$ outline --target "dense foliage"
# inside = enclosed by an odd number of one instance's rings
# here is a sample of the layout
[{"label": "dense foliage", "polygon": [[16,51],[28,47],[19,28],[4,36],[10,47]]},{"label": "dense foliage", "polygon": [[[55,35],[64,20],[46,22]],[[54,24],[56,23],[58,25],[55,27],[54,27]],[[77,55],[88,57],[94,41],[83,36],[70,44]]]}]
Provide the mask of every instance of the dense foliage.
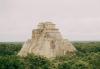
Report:
[{"label": "dense foliage", "polygon": [[0,56],[12,55],[16,55],[21,48],[22,47],[22,43],[18,42],[1,42],[0,45]]},{"label": "dense foliage", "polygon": [[21,57],[17,56],[17,54],[21,48],[23,43],[0,43],[0,69],[100,69],[100,42],[73,42],[73,44],[76,48],[77,50],[76,55],[72,56],[67,56],[57,57],[53,59],[48,59],[44,57],[40,56],[37,56],[33,54],[30,54],[26,57]]},{"label": "dense foliage", "polygon": [[24,69],[25,67],[23,61],[21,61],[19,57],[15,56],[4,56],[2,57],[1,55],[0,60],[0,69]]}]

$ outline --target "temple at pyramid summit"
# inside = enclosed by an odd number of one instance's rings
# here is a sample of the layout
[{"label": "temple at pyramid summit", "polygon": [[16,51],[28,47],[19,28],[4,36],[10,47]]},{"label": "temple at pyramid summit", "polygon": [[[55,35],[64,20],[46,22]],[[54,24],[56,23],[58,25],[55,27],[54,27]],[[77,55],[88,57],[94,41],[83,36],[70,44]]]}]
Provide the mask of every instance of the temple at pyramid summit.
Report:
[{"label": "temple at pyramid summit", "polygon": [[33,54],[37,55],[40,55],[48,58],[52,58],[57,56],[61,56],[70,54],[74,54],[76,50],[76,48],[72,45],[71,41],[70,43],[67,39],[64,39],[59,31],[60,30],[56,28],[54,23],[50,22],[41,22],[43,23],[39,23],[37,27],[37,29],[33,29],[32,31],[32,35],[31,39],[28,39],[24,44],[22,47],[22,48],[18,54],[19,56],[23,56],[23,57],[27,56],[27,54],[35,53]]}]

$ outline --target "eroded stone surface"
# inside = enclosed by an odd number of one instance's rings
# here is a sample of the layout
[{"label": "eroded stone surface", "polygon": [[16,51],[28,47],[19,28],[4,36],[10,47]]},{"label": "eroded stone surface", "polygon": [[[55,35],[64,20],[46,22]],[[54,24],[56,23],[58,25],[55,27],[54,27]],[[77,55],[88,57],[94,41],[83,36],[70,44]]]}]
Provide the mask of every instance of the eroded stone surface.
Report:
[{"label": "eroded stone surface", "polygon": [[44,56],[48,58],[52,58],[53,57],[65,55],[70,53],[74,53],[76,50],[74,46],[67,40],[63,39],[63,38],[60,32],[59,33],[59,29],[58,29],[54,26],[56,25],[51,22],[42,22],[44,23],[39,23],[38,27],[36,28],[38,29],[33,29],[32,34],[32,38],[26,41],[23,46],[21,50],[18,54],[18,55],[23,56],[27,56],[28,53],[34,53],[36,55],[40,55]]}]

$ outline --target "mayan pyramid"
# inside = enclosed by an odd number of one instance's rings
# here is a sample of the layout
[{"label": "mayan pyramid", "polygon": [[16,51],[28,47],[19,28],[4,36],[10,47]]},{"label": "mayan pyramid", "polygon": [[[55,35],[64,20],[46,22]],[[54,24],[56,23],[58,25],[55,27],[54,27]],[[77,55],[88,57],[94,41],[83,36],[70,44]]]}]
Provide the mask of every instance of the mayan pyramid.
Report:
[{"label": "mayan pyramid", "polygon": [[22,48],[18,54],[18,55],[23,56],[27,56],[27,54],[34,53],[36,55],[41,55],[45,57],[50,58],[58,56],[61,56],[69,54],[75,53],[76,49],[67,39],[63,39],[63,38],[60,32],[59,33],[59,29],[58,29],[54,26],[56,25],[51,22],[42,22],[44,23],[39,23],[38,27],[36,28],[38,29],[33,29],[32,34],[32,38],[27,40],[24,44]]}]

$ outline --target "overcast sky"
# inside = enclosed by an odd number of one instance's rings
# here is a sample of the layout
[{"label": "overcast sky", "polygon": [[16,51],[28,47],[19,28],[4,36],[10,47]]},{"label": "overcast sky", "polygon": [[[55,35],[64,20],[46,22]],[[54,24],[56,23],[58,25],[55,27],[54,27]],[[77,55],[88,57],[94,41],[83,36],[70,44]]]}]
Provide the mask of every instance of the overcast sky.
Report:
[{"label": "overcast sky", "polygon": [[31,38],[31,33],[32,29],[36,28],[36,26],[39,22],[50,21],[55,23],[56,25],[57,23],[57,28],[59,28],[61,33],[62,33],[63,37],[64,37],[70,40],[100,40],[100,0],[0,0],[0,41],[25,41],[29,38]]}]

